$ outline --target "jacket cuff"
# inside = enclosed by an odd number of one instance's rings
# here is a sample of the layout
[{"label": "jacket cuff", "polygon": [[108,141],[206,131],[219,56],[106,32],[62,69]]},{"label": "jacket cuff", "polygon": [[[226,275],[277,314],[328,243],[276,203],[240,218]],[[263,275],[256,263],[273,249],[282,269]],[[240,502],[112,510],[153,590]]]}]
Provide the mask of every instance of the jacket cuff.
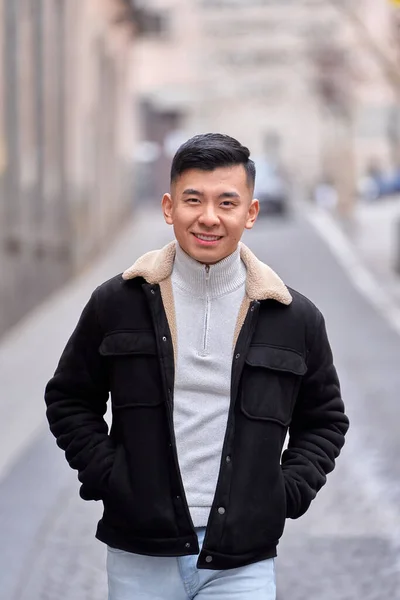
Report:
[{"label": "jacket cuff", "polygon": [[305,486],[305,482],[296,481],[296,478],[291,476],[288,470],[283,470],[284,482],[285,482],[286,502],[286,518],[296,519],[302,516],[308,509],[315,494],[306,494]]},{"label": "jacket cuff", "polygon": [[102,500],[108,491],[110,475],[114,464],[115,456],[115,448],[108,455],[100,460],[93,459],[83,471],[79,472],[78,479],[82,484],[79,492],[82,499],[87,500]]}]

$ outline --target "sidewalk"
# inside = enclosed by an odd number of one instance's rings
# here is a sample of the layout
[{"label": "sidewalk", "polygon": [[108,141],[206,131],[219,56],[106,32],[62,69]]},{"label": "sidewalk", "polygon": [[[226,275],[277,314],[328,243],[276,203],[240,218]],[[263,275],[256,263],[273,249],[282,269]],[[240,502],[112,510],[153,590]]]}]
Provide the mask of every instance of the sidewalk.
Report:
[{"label": "sidewalk", "polygon": [[400,335],[400,277],[394,269],[397,246],[397,231],[400,221],[400,197],[393,197],[384,200],[380,200],[372,204],[361,203],[356,207],[353,221],[345,223],[328,211],[312,205],[303,205],[304,213],[330,249],[333,254],[344,269],[349,279],[358,290],[375,308],[396,332]]},{"label": "sidewalk", "polygon": [[400,196],[393,196],[386,199],[381,199],[369,204],[359,203],[355,213],[355,227],[353,235],[349,237],[350,241],[354,246],[355,250],[376,278],[386,289],[389,294],[400,304],[400,273],[395,273],[396,261],[400,270]]},{"label": "sidewalk", "polygon": [[47,424],[43,397],[45,385],[54,371],[61,353],[91,293],[99,284],[130,266],[139,255],[156,247],[160,247],[172,239],[172,230],[165,225],[158,204],[147,210],[141,207],[136,209],[132,219],[104,255],[90,267],[49,297],[44,303],[30,313],[0,340],[0,384],[2,392],[0,406],[0,482],[5,477],[24,450]]}]

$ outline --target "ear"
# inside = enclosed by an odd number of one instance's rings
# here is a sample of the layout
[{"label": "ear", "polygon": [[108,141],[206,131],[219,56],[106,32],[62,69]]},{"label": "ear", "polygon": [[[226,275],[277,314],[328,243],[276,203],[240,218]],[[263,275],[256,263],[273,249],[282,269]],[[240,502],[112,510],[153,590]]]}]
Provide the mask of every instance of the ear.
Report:
[{"label": "ear", "polygon": [[258,199],[253,199],[249,207],[248,212],[247,220],[245,226],[246,229],[251,229],[254,225],[256,221],[257,217],[259,213],[259,203]]},{"label": "ear", "polygon": [[165,193],[163,197],[161,202],[164,218],[166,223],[170,225],[174,224],[173,223],[172,209],[173,201],[170,193]]}]

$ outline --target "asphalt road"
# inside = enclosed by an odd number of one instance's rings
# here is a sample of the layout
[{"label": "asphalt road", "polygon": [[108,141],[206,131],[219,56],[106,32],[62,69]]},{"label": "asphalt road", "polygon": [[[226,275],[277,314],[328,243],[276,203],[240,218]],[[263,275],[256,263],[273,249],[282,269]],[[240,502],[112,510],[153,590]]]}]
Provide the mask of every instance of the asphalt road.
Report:
[{"label": "asphalt road", "polygon": [[[365,298],[361,297],[324,243],[304,218],[297,216],[285,220],[273,219],[260,221],[254,230],[245,235],[244,241],[290,285],[311,298],[321,309],[325,316],[351,424],[346,444],[336,469],[306,515],[297,521],[289,521],[280,547],[277,562],[279,600],[400,600],[400,438],[399,434],[400,338]],[[24,328],[36,326],[32,321],[21,327],[17,341],[13,345],[13,365],[22,372],[27,390],[31,379],[35,398],[12,389],[13,380],[7,379],[12,400],[2,412],[0,399],[0,450],[7,453],[7,465],[0,474],[0,600],[90,600],[106,598],[105,547],[94,539],[95,526],[101,511],[100,503],[85,503],[78,498],[78,484],[75,473],[69,470],[60,451],[49,433],[41,411],[45,409],[37,391],[45,382],[39,363],[55,365],[58,355],[48,358],[38,354],[30,366],[17,350],[24,342]],[[72,284],[74,289],[50,299],[46,315],[39,313],[33,319],[42,319],[43,337],[50,339],[57,322],[64,327],[54,348],[58,348],[75,321],[90,289],[113,274],[122,271],[143,251],[166,244],[171,234],[158,217],[142,217],[139,225],[129,226],[107,255],[90,271]],[[24,424],[24,444],[19,443],[17,430],[7,437],[7,421],[23,420],[25,411],[29,411],[31,422],[37,415],[37,424],[29,431],[29,422]],[[9,451],[14,441],[18,452]],[[67,303],[68,293],[76,300]]]}]

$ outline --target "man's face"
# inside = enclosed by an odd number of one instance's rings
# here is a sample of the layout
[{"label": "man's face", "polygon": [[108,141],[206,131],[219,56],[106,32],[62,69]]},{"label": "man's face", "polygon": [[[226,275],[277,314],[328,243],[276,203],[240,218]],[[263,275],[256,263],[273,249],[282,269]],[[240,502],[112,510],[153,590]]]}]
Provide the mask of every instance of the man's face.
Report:
[{"label": "man's face", "polygon": [[214,264],[233,253],[237,247],[245,228],[251,230],[256,220],[259,209],[258,200],[253,200],[252,188],[248,184],[246,171],[243,165],[236,165],[231,167],[223,167],[210,171],[194,169],[183,172],[172,185],[170,194],[165,194],[162,201],[164,217],[167,223],[173,225],[176,239],[183,250],[194,259],[204,264]]}]

